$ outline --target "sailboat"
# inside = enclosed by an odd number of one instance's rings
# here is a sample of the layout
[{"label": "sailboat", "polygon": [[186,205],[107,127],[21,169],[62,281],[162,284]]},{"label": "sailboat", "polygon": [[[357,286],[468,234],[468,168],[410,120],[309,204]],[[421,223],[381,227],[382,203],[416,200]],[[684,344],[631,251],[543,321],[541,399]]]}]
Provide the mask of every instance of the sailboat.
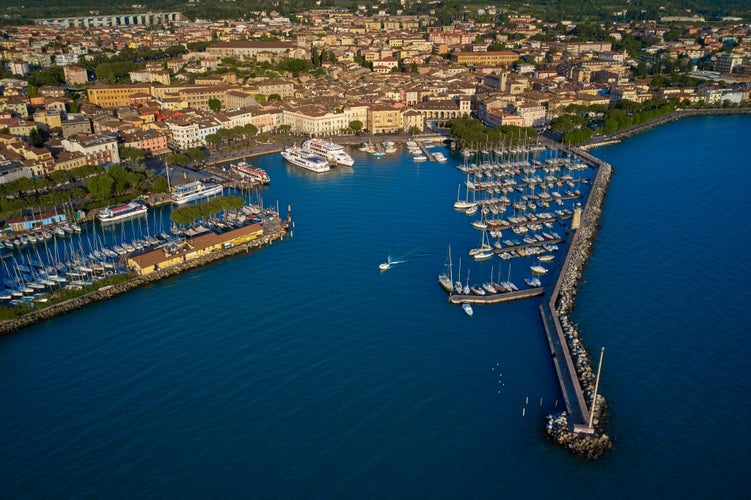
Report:
[{"label": "sailboat", "polygon": [[463,286],[460,280],[461,270],[461,256],[459,259],[459,270],[458,274],[457,281],[454,282],[454,289],[457,294],[462,294],[463,290]]},{"label": "sailboat", "polygon": [[447,264],[448,268],[448,274],[445,272],[439,274],[438,279],[439,283],[447,292],[451,293],[453,286],[452,268],[451,253],[451,248],[449,244],[448,251],[448,260]]},{"label": "sailboat", "polygon": [[460,211],[464,211],[471,210],[472,208],[476,209],[477,205],[476,202],[470,202],[468,199],[468,189],[465,195],[465,200],[463,201],[459,199],[460,194],[461,184],[457,188],[457,200],[454,204],[454,209]]},{"label": "sailboat", "polygon": [[480,261],[487,260],[493,257],[494,253],[492,246],[489,244],[487,236],[487,231],[484,230],[482,233],[482,239],[481,244],[479,248],[471,249],[470,254],[475,260]]}]

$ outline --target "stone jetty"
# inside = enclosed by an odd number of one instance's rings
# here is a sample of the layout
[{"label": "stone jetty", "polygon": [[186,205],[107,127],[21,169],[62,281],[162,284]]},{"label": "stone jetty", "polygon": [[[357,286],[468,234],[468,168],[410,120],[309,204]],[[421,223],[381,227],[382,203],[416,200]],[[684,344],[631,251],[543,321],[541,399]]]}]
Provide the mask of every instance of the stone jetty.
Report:
[{"label": "stone jetty", "polygon": [[597,233],[603,204],[612,174],[612,167],[581,149],[574,149],[570,152],[597,167],[597,173],[581,217],[581,223],[571,239],[567,255],[555,285],[550,292],[547,302],[541,304],[541,314],[566,404],[566,411],[547,417],[546,432],[551,439],[578,456],[590,460],[598,459],[612,447],[612,442],[604,430],[606,400],[598,394],[594,417],[590,419],[594,393],[595,374],[592,368],[591,358],[580,337],[579,330],[569,316],[575,303],[576,289],[591,252],[592,243]]},{"label": "stone jetty", "polygon": [[204,266],[210,263],[230,256],[248,252],[271,244],[275,241],[283,239],[287,231],[286,225],[280,225],[265,233],[261,238],[228,248],[224,248],[211,253],[146,275],[136,276],[125,282],[110,286],[105,286],[95,291],[72,299],[35,310],[19,318],[0,322],[0,335],[6,335],[26,327],[78,309],[95,302],[106,300],[139,287]]}]

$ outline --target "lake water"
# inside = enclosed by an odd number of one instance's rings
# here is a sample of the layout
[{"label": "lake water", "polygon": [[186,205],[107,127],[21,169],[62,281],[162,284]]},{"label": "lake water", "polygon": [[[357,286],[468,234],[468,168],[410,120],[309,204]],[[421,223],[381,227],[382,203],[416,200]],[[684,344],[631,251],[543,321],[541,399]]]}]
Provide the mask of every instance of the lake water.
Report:
[{"label": "lake water", "polygon": [[[591,351],[606,348],[601,390],[610,403],[615,449],[598,463],[582,462],[543,438],[544,416],[563,404],[534,299],[474,309],[473,318],[448,303],[437,281],[451,244],[455,263],[481,240],[467,216],[451,209],[464,175],[455,168],[457,156],[445,164],[415,163],[402,151],[379,159],[352,149],[356,167],[314,176],[271,155],[251,160],[270,174],[272,182],[262,193],[265,204],[292,205],[294,236],[247,255],[237,256],[32,327],[0,340],[0,391],[5,397],[0,413],[4,425],[0,490],[8,498],[53,496],[234,497],[488,497],[535,495],[682,496],[742,494],[747,486],[750,395],[746,378],[745,306],[749,303],[745,200],[751,174],[744,147],[751,124],[749,117],[687,119],[593,152],[615,167],[595,248],[582,283],[574,316]],[[510,268],[498,258],[480,264],[465,258],[461,275],[477,282]],[[511,260],[511,279],[522,285],[530,263]],[[377,266],[389,256],[405,262],[380,273]]]}]

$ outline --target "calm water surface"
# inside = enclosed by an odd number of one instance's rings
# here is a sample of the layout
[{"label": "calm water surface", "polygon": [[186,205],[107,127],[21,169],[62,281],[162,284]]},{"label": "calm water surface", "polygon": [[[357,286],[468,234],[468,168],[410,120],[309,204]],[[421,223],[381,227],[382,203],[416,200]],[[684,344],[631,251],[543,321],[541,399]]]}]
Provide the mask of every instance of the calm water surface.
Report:
[{"label": "calm water surface", "polygon": [[[743,493],[751,461],[745,452],[751,441],[745,421],[751,407],[746,373],[743,307],[749,303],[745,197],[750,175],[744,145],[751,123],[748,117],[685,120],[595,152],[616,168],[606,203],[601,231],[583,281],[575,314],[590,349],[606,348],[602,390],[613,407],[611,428],[616,448],[603,462],[582,463],[544,440],[543,416],[553,410],[561,397],[534,300],[476,308],[472,319],[448,303],[435,278],[443,269],[449,243],[456,257],[479,243],[479,234],[451,206],[463,177],[454,164],[415,164],[402,152],[378,159],[355,150],[356,168],[315,176],[284,163],[277,154],[254,159],[273,179],[263,194],[265,203],[291,204],[296,225],[293,237],[248,255],[238,256],[41,324],[0,340],[0,390],[4,397],[0,491],[7,497],[77,496],[216,497],[488,497],[532,495],[686,496]],[[508,263],[496,260],[462,265],[480,282],[500,268],[506,276]],[[377,266],[389,256],[406,261],[381,274]],[[511,278],[521,284],[526,265],[512,263]]]}]

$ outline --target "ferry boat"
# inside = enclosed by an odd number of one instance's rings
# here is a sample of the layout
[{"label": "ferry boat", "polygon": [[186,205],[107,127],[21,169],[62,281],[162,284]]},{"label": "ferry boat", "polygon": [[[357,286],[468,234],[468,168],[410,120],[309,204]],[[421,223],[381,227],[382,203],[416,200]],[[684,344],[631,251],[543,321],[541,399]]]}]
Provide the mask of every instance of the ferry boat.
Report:
[{"label": "ferry boat", "polygon": [[344,147],[331,141],[319,138],[313,138],[303,141],[302,148],[310,151],[317,156],[335,165],[352,167],[354,163],[353,159],[349,154],[344,151]]},{"label": "ferry boat", "polygon": [[294,146],[283,149],[281,155],[288,161],[293,164],[317,173],[329,172],[330,168],[328,161],[321,158],[309,150],[295,146]]},{"label": "ferry boat", "polygon": [[178,205],[220,194],[223,192],[223,185],[212,182],[193,181],[189,183],[173,188],[172,193],[172,202]]},{"label": "ferry boat", "polygon": [[128,203],[106,208],[100,211],[97,215],[98,220],[101,222],[112,222],[147,214],[147,209],[146,205],[136,202],[130,202]]},{"label": "ferry boat", "polygon": [[245,178],[247,178],[262,184],[267,184],[271,181],[265,170],[254,166],[244,161],[230,164],[230,168]]}]

